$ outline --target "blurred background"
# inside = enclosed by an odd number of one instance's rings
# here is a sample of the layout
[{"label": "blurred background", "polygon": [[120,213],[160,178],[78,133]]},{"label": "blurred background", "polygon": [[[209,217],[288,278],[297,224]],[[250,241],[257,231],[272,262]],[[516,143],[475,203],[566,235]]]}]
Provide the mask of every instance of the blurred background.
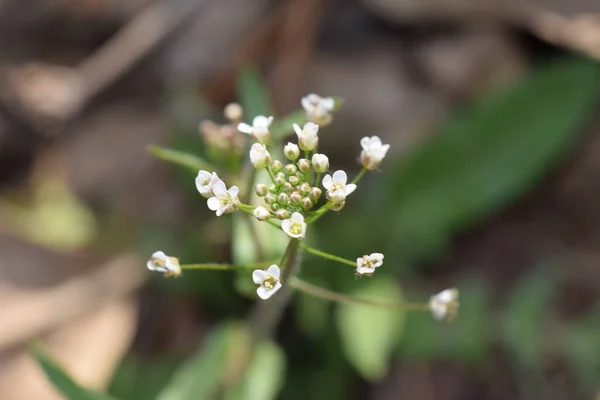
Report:
[{"label": "blurred background", "polygon": [[[293,111],[307,92],[343,97],[345,103],[321,138],[321,150],[330,156],[333,168],[358,172],[359,138],[376,134],[392,147],[379,172],[367,175],[341,214],[331,213],[319,222],[314,246],[347,258],[376,251],[384,253],[386,262],[377,278],[398,282],[406,299],[427,301],[429,295],[451,286],[461,289],[461,314],[453,324],[438,324],[426,312],[395,316],[393,323],[369,311],[359,317],[365,337],[380,341],[379,331],[388,331],[381,357],[357,360],[343,308],[297,294],[276,332],[279,357],[256,374],[256,382],[277,382],[270,396],[246,395],[247,399],[558,399],[600,399],[600,127],[597,104],[600,50],[600,3],[584,0],[167,0],[1,0],[0,5],[0,295],[0,399],[60,399],[29,354],[27,344],[38,337],[77,382],[124,400],[215,398],[197,393],[182,397],[163,395],[185,365],[191,380],[210,385],[202,369],[188,369],[215,326],[247,315],[254,301],[236,274],[192,271],[175,280],[147,274],[144,262],[155,249],[180,257],[183,262],[232,262],[232,231],[232,218],[215,219],[193,185],[194,172],[156,159],[146,151],[151,143],[202,155],[206,152],[197,125],[207,118],[223,124],[222,108],[231,101],[241,101],[250,113],[262,84],[277,118]],[[335,265],[307,256],[302,274],[310,282],[352,294],[365,284]]]}]

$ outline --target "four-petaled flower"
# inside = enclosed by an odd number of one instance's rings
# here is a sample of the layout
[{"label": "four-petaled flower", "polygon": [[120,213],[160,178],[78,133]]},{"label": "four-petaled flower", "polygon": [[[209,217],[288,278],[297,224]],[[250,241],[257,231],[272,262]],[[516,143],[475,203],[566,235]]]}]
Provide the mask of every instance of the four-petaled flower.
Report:
[{"label": "four-petaled flower", "polygon": [[305,238],[306,229],[307,225],[304,221],[304,216],[298,212],[294,212],[289,219],[286,219],[281,222],[281,228],[290,238],[303,239]]},{"label": "four-petaled flower", "polygon": [[258,143],[254,143],[251,147],[250,153],[249,154],[252,165],[257,169],[262,169],[267,167],[271,162],[271,157],[265,145]]},{"label": "four-petaled flower", "polygon": [[257,289],[257,293],[260,298],[264,300],[268,299],[282,287],[282,283],[280,281],[280,270],[277,265],[273,264],[266,271],[258,269],[253,271],[252,276],[254,283],[260,285]]},{"label": "four-petaled flower", "polygon": [[347,184],[347,174],[342,170],[338,170],[333,173],[333,176],[329,175],[329,174],[324,177],[322,183],[324,188],[327,189],[327,196],[329,200],[333,203],[339,203],[343,202],[348,195],[355,191],[357,185],[353,184]]},{"label": "four-petaled flower", "polygon": [[212,189],[212,187],[216,182],[220,181],[220,179],[215,172],[210,173],[210,172],[204,170],[200,170],[195,180],[196,187],[200,194],[205,198],[209,198],[214,196]]},{"label": "four-petaled flower", "polygon": [[360,142],[363,149],[361,153],[361,162],[364,168],[369,170],[373,170],[377,169],[382,161],[386,154],[389,149],[390,145],[388,144],[383,145],[382,142],[378,136],[371,137],[363,137]]},{"label": "four-petaled flower", "polygon": [[455,287],[450,289],[447,289],[431,297],[429,303],[429,307],[434,317],[438,320],[452,321],[456,316],[458,311],[459,305],[458,299],[459,293]]},{"label": "four-petaled flower", "polygon": [[335,102],[332,97],[323,98],[315,94],[309,94],[301,99],[302,106],[306,112],[308,120],[321,125],[325,125],[330,123],[332,118],[331,114],[334,108]]},{"label": "four-petaled flower", "polygon": [[227,189],[223,181],[220,180],[211,186],[214,196],[208,199],[207,203],[209,210],[216,211],[216,216],[220,216],[226,213],[230,213],[236,210],[240,204],[238,197],[239,189],[237,186],[233,186]]},{"label": "four-petaled flower", "polygon": [[373,253],[369,255],[365,255],[361,258],[357,258],[356,262],[357,264],[357,268],[356,273],[359,275],[372,275],[375,271],[375,269],[382,265],[383,261],[384,255],[380,253]]},{"label": "four-petaled flower", "polygon": [[315,150],[318,145],[319,140],[318,135],[319,126],[316,124],[311,122],[307,122],[302,129],[296,124],[293,125],[294,130],[298,137],[298,144],[301,150],[306,151],[311,151]]},{"label": "four-petaled flower", "polygon": [[151,258],[147,262],[147,268],[152,271],[157,271],[163,273],[165,277],[175,276],[179,276],[181,273],[181,268],[178,259],[174,257],[167,256],[163,251],[157,251],[152,254]]},{"label": "four-petaled flower", "polygon": [[259,143],[266,145],[269,141],[270,137],[270,133],[269,128],[273,120],[273,117],[257,116],[253,119],[252,126],[245,123],[240,123],[237,127],[239,131],[248,134],[255,140]]}]

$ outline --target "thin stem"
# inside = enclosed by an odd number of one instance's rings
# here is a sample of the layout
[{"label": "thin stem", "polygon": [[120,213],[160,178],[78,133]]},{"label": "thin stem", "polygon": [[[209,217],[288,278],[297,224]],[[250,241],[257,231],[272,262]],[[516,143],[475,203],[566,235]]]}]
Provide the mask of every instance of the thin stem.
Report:
[{"label": "thin stem", "polygon": [[331,202],[327,202],[327,203],[315,211],[314,215],[305,222],[310,223],[312,223],[319,219],[322,216],[331,208],[332,204]]},{"label": "thin stem", "polygon": [[301,243],[299,247],[309,253],[329,260],[334,261],[354,267],[356,267],[356,262],[351,261],[322,251],[315,249]]},{"label": "thin stem", "polygon": [[[257,207],[244,204],[239,205],[239,210],[249,215],[253,216],[253,212],[255,208]],[[261,222],[265,222],[279,229],[281,228],[280,224],[275,221],[276,220],[272,218]]]},{"label": "thin stem", "polygon": [[275,177],[272,171],[271,166],[268,166],[266,169],[269,176],[273,184],[274,182],[275,184]]},{"label": "thin stem", "polygon": [[231,264],[214,263],[198,264],[186,264],[180,265],[181,269],[186,270],[230,270],[253,269],[257,269],[264,268],[270,265],[277,263],[277,260],[269,260],[271,261],[266,261],[239,265]]},{"label": "thin stem", "polygon": [[322,175],[321,173],[317,173],[316,177],[316,181],[315,186],[318,187],[319,187],[319,186],[321,179],[321,175]]},{"label": "thin stem", "polygon": [[304,151],[305,158],[308,160],[310,160],[310,152],[308,151]]},{"label": "thin stem", "polygon": [[356,184],[364,175],[368,170],[367,169],[363,167],[359,173],[357,175],[352,181],[351,184]]},{"label": "thin stem", "polygon": [[398,303],[382,302],[354,297],[331,291],[308,283],[296,277],[295,277],[288,282],[288,285],[296,289],[323,299],[340,303],[363,305],[400,310],[418,310],[425,311],[430,309],[428,304],[424,303]]}]

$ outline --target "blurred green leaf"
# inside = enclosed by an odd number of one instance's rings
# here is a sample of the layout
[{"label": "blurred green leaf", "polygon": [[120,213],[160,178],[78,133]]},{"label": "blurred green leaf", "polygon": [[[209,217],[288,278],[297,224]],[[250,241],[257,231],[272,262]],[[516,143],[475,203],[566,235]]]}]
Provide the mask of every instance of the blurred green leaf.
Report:
[{"label": "blurred green leaf", "polygon": [[454,231],[501,207],[509,201],[522,194],[544,174],[557,158],[566,152],[577,137],[577,130],[587,121],[594,109],[598,79],[598,66],[590,60],[572,57],[543,66],[517,85],[503,92],[490,96],[449,120],[438,132],[407,157],[388,184],[390,209],[394,209],[393,223],[396,229],[395,239],[405,253],[411,251],[410,257],[419,257],[442,245]]},{"label": "blurred green leaf", "polygon": [[235,353],[243,354],[247,349],[248,342],[246,334],[241,324],[235,323],[228,323],[215,328],[202,346],[201,350],[187,361],[175,372],[171,381],[159,395],[156,400],[196,400],[209,399],[218,385],[226,371],[228,357],[232,357]]},{"label": "blurred green leaf", "polygon": [[586,391],[586,397],[592,398],[592,392],[597,391],[598,373],[600,369],[600,334],[600,308],[597,306],[580,320],[565,326],[564,341],[562,345],[567,360],[574,370],[577,377]]},{"label": "blurred green leaf", "polygon": [[245,119],[250,121],[258,115],[271,116],[273,112],[270,102],[267,86],[258,72],[254,69],[249,67],[245,67],[240,72],[238,76],[238,98],[244,110]]},{"label": "blurred green leaf", "polygon": [[[303,108],[280,118],[274,120],[270,130],[272,137],[275,141],[279,140],[294,132],[293,129],[293,125],[296,124],[302,126],[307,123],[306,113]],[[342,106],[344,101],[341,97],[334,97],[335,104],[334,107],[334,112],[339,110]]]},{"label": "blurred green leaf", "polygon": [[248,369],[239,386],[228,393],[225,397],[226,400],[270,400],[275,399],[284,385],[286,364],[285,355],[281,348],[271,341],[263,341],[257,345],[253,358]]},{"label": "blurred green leaf", "polygon": [[201,169],[211,171],[215,171],[214,166],[201,158],[195,155],[178,150],[163,148],[152,144],[148,149],[150,153],[158,158],[192,170],[196,173]]},{"label": "blurred green leaf", "polygon": [[[348,360],[364,378],[375,381],[382,378],[386,373],[392,352],[396,349],[399,338],[403,332],[405,316],[405,312],[399,310],[378,308],[373,306],[350,304],[339,304],[337,310],[336,317],[338,329],[344,351]],[[391,302],[401,302],[402,298],[399,288],[390,279],[385,280],[376,280],[363,285],[351,295],[361,298]]]},{"label": "blurred green leaf", "polygon": [[303,293],[299,293],[294,298],[295,302],[294,306],[295,315],[298,327],[306,334],[315,337],[324,331],[328,320],[330,317],[330,303],[310,295]]},{"label": "blurred green leaf", "polygon": [[548,327],[548,319],[551,306],[550,302],[558,281],[555,272],[549,268],[540,268],[524,276],[513,291],[508,302],[503,322],[504,333],[506,342],[509,347],[522,367],[531,370],[537,370],[541,367],[542,346]]},{"label": "blurred green leaf", "polygon": [[43,347],[40,343],[31,346],[31,352],[54,387],[69,400],[113,400],[115,399],[105,394],[84,388],[74,381],[54,359],[50,355]]}]

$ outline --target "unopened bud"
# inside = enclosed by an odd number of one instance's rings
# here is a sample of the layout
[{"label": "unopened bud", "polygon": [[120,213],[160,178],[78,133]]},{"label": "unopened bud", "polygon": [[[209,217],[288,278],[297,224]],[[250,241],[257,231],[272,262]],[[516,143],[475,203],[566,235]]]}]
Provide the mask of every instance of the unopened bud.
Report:
[{"label": "unopened bud", "polygon": [[263,221],[268,220],[271,216],[270,212],[264,207],[260,206],[253,210],[253,216],[257,218],[258,220]]},{"label": "unopened bud", "polygon": [[298,186],[298,190],[299,189],[301,194],[305,196],[308,195],[311,190],[311,187],[306,181]]},{"label": "unopened bud", "polygon": [[278,160],[273,160],[271,164],[271,166],[272,172],[276,174],[280,172],[283,167],[282,163]]},{"label": "unopened bud", "polygon": [[272,205],[273,204],[276,202],[276,198],[274,194],[270,193],[269,193],[265,195],[264,198],[265,203]]},{"label": "unopened bud", "polygon": [[304,173],[306,173],[310,172],[311,166],[310,161],[307,159],[300,159],[297,164],[300,171]]},{"label": "unopened bud", "polygon": [[243,109],[240,104],[236,103],[229,103],[224,109],[224,114],[226,118],[232,122],[240,122],[243,116]]},{"label": "unopened bud", "polygon": [[284,209],[279,209],[275,214],[277,219],[284,220],[290,218],[290,215],[288,211]]},{"label": "unopened bud", "polygon": [[323,154],[322,154],[317,153],[312,156],[312,163],[314,170],[318,173],[323,173],[328,171],[329,169],[329,160],[327,156]]},{"label": "unopened bud", "polygon": [[278,186],[282,186],[285,183],[287,183],[284,177],[277,176],[274,180],[274,184]]},{"label": "unopened bud", "polygon": [[269,206],[271,206],[271,210],[276,212],[277,210],[281,209],[282,206],[279,203],[275,202],[274,203]]},{"label": "unopened bud", "polygon": [[302,195],[296,191],[295,191],[290,194],[290,200],[293,205],[300,205],[302,201]]},{"label": "unopened bud", "polygon": [[332,204],[331,209],[333,211],[340,211],[345,205],[345,201],[343,201],[341,202]]},{"label": "unopened bud", "polygon": [[266,185],[264,184],[256,184],[254,188],[255,189],[255,193],[260,197],[264,197],[268,192],[268,189]]},{"label": "unopened bud", "polygon": [[277,186],[274,184],[270,184],[272,185],[269,185],[268,189],[270,193],[276,193],[278,190]]},{"label": "unopened bud", "polygon": [[299,179],[295,176],[291,176],[288,178],[288,182],[293,186],[297,186],[299,183]]},{"label": "unopened bud", "polygon": [[294,175],[297,171],[297,167],[293,164],[287,164],[284,169],[284,172],[288,175]]},{"label": "unopened bud", "polygon": [[284,146],[284,154],[288,160],[292,161],[296,160],[299,156],[300,155],[300,151],[299,147],[295,144],[290,142],[288,142],[288,144]]},{"label": "unopened bud", "polygon": [[311,199],[307,197],[306,197],[302,199],[302,206],[306,211],[310,210],[313,206],[313,203]]},{"label": "unopened bud", "polygon": [[284,182],[282,186],[283,191],[287,193],[291,193],[293,191],[294,187],[288,182]]},{"label": "unopened bud", "polygon": [[315,202],[321,197],[322,191],[321,189],[317,187],[313,187],[310,191],[309,195],[308,197],[314,202]]},{"label": "unopened bud", "polygon": [[277,198],[278,203],[285,206],[286,205],[288,205],[290,201],[290,198],[288,194],[284,193],[280,193]]}]

